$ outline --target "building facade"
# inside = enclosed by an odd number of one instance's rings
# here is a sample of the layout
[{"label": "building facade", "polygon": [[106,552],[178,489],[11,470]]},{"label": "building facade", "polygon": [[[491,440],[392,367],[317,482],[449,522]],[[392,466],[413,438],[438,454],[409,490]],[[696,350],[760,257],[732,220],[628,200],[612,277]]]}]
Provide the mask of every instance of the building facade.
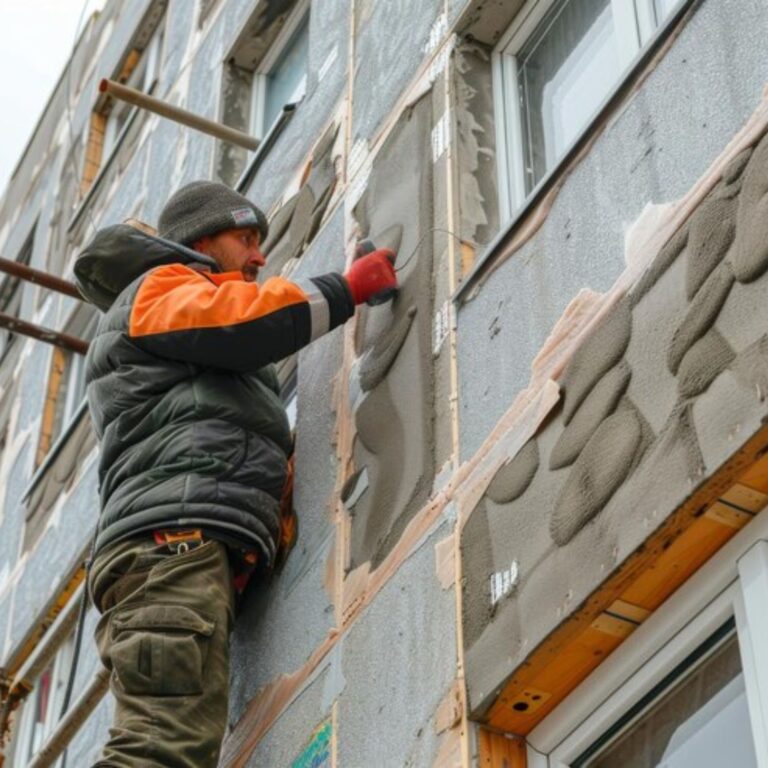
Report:
[{"label": "building facade", "polygon": [[[0,202],[0,256],[70,280],[75,258],[98,228],[132,217],[153,225],[171,192],[195,178],[225,181],[253,199],[271,218],[265,274],[301,278],[345,268],[363,236],[398,252],[399,295],[386,305],[362,308],[352,321],[278,366],[286,404],[296,432],[298,543],[269,584],[249,592],[232,635],[230,728],[220,756],[222,766],[701,766],[768,766],[768,477],[768,237],[767,3],[758,0],[112,0],[87,24]],[[113,714],[92,636],[98,614],[88,608],[71,703],[62,716],[84,570],[99,508],[96,444],[85,402],[82,353],[5,330],[0,339],[0,683],[4,766],[86,766],[96,759]],[[88,342],[98,311],[77,299],[6,274],[0,280],[0,312]],[[254,151],[112,97],[97,86],[106,77],[259,140]]]}]

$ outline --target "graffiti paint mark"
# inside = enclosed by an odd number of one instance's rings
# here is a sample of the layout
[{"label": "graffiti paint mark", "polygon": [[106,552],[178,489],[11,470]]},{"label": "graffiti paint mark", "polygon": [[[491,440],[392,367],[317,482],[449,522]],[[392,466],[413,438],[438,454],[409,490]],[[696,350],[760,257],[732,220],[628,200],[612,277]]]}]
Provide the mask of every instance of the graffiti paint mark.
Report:
[{"label": "graffiti paint mark", "polygon": [[332,724],[329,719],[317,727],[313,733],[308,743],[292,763],[290,768],[330,768],[331,764],[331,748]]}]

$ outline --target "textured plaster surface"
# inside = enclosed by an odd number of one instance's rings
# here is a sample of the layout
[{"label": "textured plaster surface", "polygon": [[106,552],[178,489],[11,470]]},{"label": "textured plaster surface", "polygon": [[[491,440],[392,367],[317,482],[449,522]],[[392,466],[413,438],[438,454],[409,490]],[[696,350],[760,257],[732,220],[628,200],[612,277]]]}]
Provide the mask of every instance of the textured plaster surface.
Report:
[{"label": "textured plaster surface", "polygon": [[[92,462],[84,475],[65,502],[54,516],[29,555],[22,573],[15,587],[15,598],[10,640],[11,648],[15,647],[33,627],[46,608],[65,585],[64,580],[65,576],[73,573],[81,560],[97,520],[98,502],[96,462]],[[51,573],[51,563],[56,563],[55,573]]]},{"label": "textured plaster surface", "polygon": [[339,765],[386,767],[432,765],[437,749],[433,715],[456,675],[456,640],[454,626],[454,595],[452,590],[443,590],[436,576],[434,544],[450,532],[445,523],[408,559],[344,638],[342,668],[346,684],[339,701]]},{"label": "textured plaster surface", "polygon": [[[471,708],[481,712],[509,673],[638,546],[710,475],[762,426],[768,412],[768,324],[748,312],[759,287],[768,290],[768,249],[759,248],[755,232],[765,227],[764,205],[768,195],[768,139],[766,135],[739,174],[729,171],[684,225],[686,247],[662,251],[657,269],[611,309],[573,355],[559,381],[564,396],[557,417],[550,420],[535,440],[542,459],[529,485],[518,495],[522,483],[512,484],[515,493],[499,493],[499,475],[515,470],[526,480],[531,473],[530,446],[499,471],[463,530],[462,551],[466,563],[464,627]],[[490,575],[518,560],[520,581],[511,595],[492,608],[488,594]],[[736,246],[741,242],[755,243],[755,247],[741,253]],[[738,257],[751,266],[739,272]],[[724,193],[735,203],[721,206]],[[628,377],[633,382],[623,396]]]},{"label": "textured plaster surface", "polygon": [[432,412],[431,286],[430,229],[432,225],[432,180],[429,146],[432,104],[427,96],[402,117],[374,162],[367,190],[353,212],[362,236],[399,251],[399,293],[393,301],[378,307],[362,307],[356,341],[357,357],[350,382],[350,396],[357,431],[353,453],[356,469],[367,473],[368,486],[354,504],[345,496],[352,519],[351,556],[353,568],[370,560],[375,567],[394,545],[413,513],[423,505],[431,488],[434,459]]},{"label": "textured plaster surface", "polygon": [[324,701],[324,690],[329,673],[328,667],[320,671],[316,678],[301,693],[260,742],[247,763],[248,768],[281,768],[293,765],[294,760],[298,758],[312,735],[314,729],[330,716],[330,707]]},{"label": "textured plaster surface", "polygon": [[325,563],[333,542],[329,537],[324,545],[304,557],[302,573],[292,581],[280,573],[267,585],[255,585],[247,591],[246,598],[232,635],[230,722],[237,722],[250,701],[262,687],[282,674],[291,674],[303,665],[316,647],[321,643],[334,623],[334,610],[324,586]]},{"label": "textured plaster surface", "polygon": [[[305,557],[310,557],[323,543],[331,531],[332,507],[335,501],[333,494],[338,468],[335,443],[336,415],[330,395],[335,387],[342,360],[343,329],[339,329],[306,348],[299,354],[298,397],[298,418],[296,432],[296,451],[297,473],[294,490],[294,505],[299,517],[299,537],[296,550],[286,565],[286,577],[295,578],[306,563]],[[298,275],[308,276],[343,270],[344,262],[343,231],[343,212],[339,210],[320,233],[309,250],[302,259]]]},{"label": "textured plaster surface", "polygon": [[649,202],[663,202],[681,197],[708,167],[750,115],[768,77],[768,63],[763,55],[763,38],[768,26],[768,7],[752,3],[748,14],[737,0],[702,3],[667,55],[567,180],[540,233],[497,271],[474,300],[459,309],[459,350],[461,449],[463,459],[471,456],[529,378],[529,365],[569,300],[585,285],[604,292],[623,269],[624,232]]},{"label": "textured plaster surface", "polygon": [[[768,327],[763,254],[749,239],[765,243],[760,175],[734,220],[734,277],[722,306],[693,323],[688,306],[719,267],[729,235],[706,213],[692,243],[700,258],[677,252],[632,306],[632,335],[622,357],[631,374],[626,390],[616,364],[599,377],[565,427],[562,412],[500,473],[468,522],[464,542],[468,597],[465,630],[473,707],[486,700],[505,673],[637,545],[638,533],[658,523],[658,509],[672,509],[690,490],[689,478],[714,469],[729,449],[721,438],[742,439],[763,417],[768,342],[755,332]],[[606,291],[621,270],[624,231],[649,201],[666,201],[684,194],[750,114],[768,76],[763,50],[768,12],[762,3],[706,0],[670,53],[567,181],[544,228],[458,314],[462,457],[470,457],[529,378],[529,364],[569,300],[584,286]],[[447,533],[446,526],[419,548],[375,599],[315,678],[271,728],[250,759],[250,765],[289,765],[338,698],[340,765],[432,765],[437,745],[432,719],[456,672],[454,596],[436,582],[433,544]],[[402,343],[366,393],[377,407],[359,421],[355,460],[372,483],[352,511],[352,563],[381,559],[432,488],[432,394],[434,388],[431,356],[432,296],[446,246],[428,237],[401,276],[407,286],[396,306],[369,312],[356,342],[359,357],[379,340]],[[300,354],[299,479],[295,493],[301,528],[299,542],[278,579],[249,598],[233,642],[233,719],[264,683],[300,667],[334,621],[323,579],[329,548],[328,504],[337,472],[329,388],[342,359],[340,332]],[[86,548],[97,510],[95,466],[91,465],[31,554],[17,583],[3,586],[2,573],[15,564],[24,521],[20,496],[30,477],[51,353],[35,344],[24,366],[16,435],[30,430],[12,466],[0,528],[0,665],[38,618],[63,574]],[[423,46],[444,4],[361,1],[357,6],[351,141],[372,139],[427,55]],[[312,13],[307,94],[251,183],[249,193],[262,208],[274,209],[346,95],[351,0],[323,0],[323,13]],[[442,199],[427,179],[446,187],[443,169],[431,163],[430,131],[441,111],[434,96],[403,115],[371,176],[368,196],[354,212],[365,235],[393,239],[391,224],[400,223],[402,252],[409,255],[427,228],[443,220],[430,209]],[[164,120],[148,118],[98,194],[93,216],[99,221],[136,214],[152,222],[174,188],[213,169],[214,140]],[[221,63],[255,4],[252,0],[227,0],[200,34],[184,2],[171,1],[159,95],[216,119]],[[492,143],[486,54],[480,46],[460,85],[466,86],[457,108],[462,234],[482,240],[496,228],[490,171]],[[67,156],[61,91],[0,209],[0,248],[5,256],[17,253],[35,220],[46,235],[58,193],[51,190]],[[81,48],[72,80],[83,83],[70,112],[75,137],[87,126],[98,76],[114,70],[149,0],[110,5],[120,11],[112,38],[96,59],[97,36]],[[589,442],[613,415],[639,412],[640,434],[629,469],[625,458],[606,487],[593,460],[606,446]],[[449,21],[487,45],[498,38],[518,6],[502,0],[449,0]],[[341,268],[342,214],[335,213],[294,266],[299,277]],[[562,515],[570,525],[551,527],[555,505],[575,471],[571,486],[602,486],[591,522]],[[104,739],[112,705],[103,702],[75,739],[68,765],[90,764]],[[488,570],[508,566],[518,558],[522,576],[518,593],[492,613],[488,607]],[[738,168],[711,205],[728,220],[742,181]],[[669,369],[667,351],[685,319],[697,332],[684,335],[676,377]],[[89,642],[94,613],[90,614],[79,686],[98,662]],[[36,241],[32,262],[43,267],[47,257],[47,236]],[[374,418],[379,408],[397,413],[386,425]],[[376,468],[377,451],[387,472]]]},{"label": "textured plaster surface", "polygon": [[426,55],[425,46],[429,39],[431,29],[443,7],[441,0],[422,0],[418,4],[407,0],[394,0],[384,3],[371,0],[356,3],[355,28],[356,37],[354,86],[353,143],[359,139],[371,140],[382,120],[390,111]]}]

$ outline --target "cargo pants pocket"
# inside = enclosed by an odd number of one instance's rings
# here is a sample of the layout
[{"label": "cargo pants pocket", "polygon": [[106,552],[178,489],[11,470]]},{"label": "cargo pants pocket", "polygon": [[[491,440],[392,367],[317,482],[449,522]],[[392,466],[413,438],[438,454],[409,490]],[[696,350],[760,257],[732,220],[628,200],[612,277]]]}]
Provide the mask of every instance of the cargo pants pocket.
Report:
[{"label": "cargo pants pocket", "polygon": [[215,620],[183,605],[151,604],[126,607],[112,615],[110,656],[115,675],[126,694],[161,696],[200,695],[203,691],[204,667],[210,639],[215,629]]}]

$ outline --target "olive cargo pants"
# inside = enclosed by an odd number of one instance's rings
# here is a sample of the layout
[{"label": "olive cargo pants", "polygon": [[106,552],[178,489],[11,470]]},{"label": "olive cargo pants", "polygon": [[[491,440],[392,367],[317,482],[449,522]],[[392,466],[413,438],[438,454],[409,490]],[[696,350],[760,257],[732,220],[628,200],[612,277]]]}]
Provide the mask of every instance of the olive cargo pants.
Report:
[{"label": "olive cargo pants", "polygon": [[97,556],[90,572],[89,585],[96,607],[103,613],[95,633],[101,660],[111,673],[110,689],[116,701],[115,720],[98,766],[114,768],[207,768],[216,766],[227,722],[229,675],[229,638],[233,617],[232,579],[226,548],[219,542],[212,540],[178,555],[148,538],[118,543]]}]

